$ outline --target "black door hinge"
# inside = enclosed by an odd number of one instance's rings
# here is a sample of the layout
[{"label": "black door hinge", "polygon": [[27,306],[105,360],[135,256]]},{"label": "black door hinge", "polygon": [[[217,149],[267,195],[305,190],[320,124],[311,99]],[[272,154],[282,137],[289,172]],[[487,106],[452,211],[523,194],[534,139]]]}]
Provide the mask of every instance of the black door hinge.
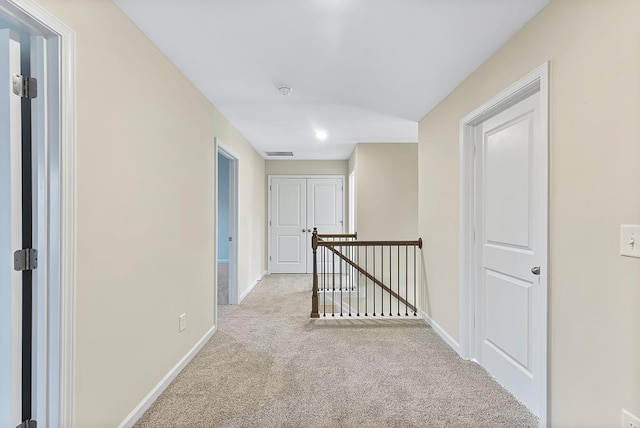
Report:
[{"label": "black door hinge", "polygon": [[37,97],[37,80],[34,78],[27,77],[20,75],[13,75],[12,84],[14,94],[27,99],[32,99]]},{"label": "black door hinge", "polygon": [[14,254],[14,270],[19,271],[26,271],[35,270],[37,267],[37,249],[28,248],[27,249],[17,250]]}]

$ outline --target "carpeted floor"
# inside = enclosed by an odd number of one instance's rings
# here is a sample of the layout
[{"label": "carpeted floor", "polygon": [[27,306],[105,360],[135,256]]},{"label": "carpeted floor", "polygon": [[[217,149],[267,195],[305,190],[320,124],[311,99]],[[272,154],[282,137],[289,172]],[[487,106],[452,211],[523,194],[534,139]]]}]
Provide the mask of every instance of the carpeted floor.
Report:
[{"label": "carpeted floor", "polygon": [[218,284],[217,297],[217,305],[229,305],[229,262],[217,262],[217,280]]},{"label": "carpeted floor", "polygon": [[311,280],[310,275],[270,275],[238,306],[219,306],[219,330],[138,422],[135,427],[466,427],[538,427],[537,419],[475,364],[461,359],[421,320],[309,320]]}]

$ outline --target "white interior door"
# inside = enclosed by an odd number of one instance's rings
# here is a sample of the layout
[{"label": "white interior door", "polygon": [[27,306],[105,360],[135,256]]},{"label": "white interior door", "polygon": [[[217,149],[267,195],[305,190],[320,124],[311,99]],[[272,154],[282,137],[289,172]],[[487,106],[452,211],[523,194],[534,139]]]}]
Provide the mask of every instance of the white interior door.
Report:
[{"label": "white interior door", "polygon": [[7,29],[0,29],[0,106],[0,295],[0,380],[0,425],[13,427],[21,423],[21,337],[22,273],[13,269],[13,251],[22,247],[21,173],[21,99],[12,93],[12,75],[20,73],[20,44],[18,35]]},{"label": "white interior door", "polygon": [[[338,234],[343,233],[344,228],[343,207],[344,200],[343,195],[343,179],[339,178],[313,178],[307,180],[307,231],[317,228],[319,234]],[[313,273],[313,253],[311,247],[311,233],[309,232],[308,240],[309,240],[306,251],[307,263],[307,273]]]},{"label": "white interior door", "polygon": [[272,178],[271,183],[271,253],[271,273],[307,273],[307,268],[306,248],[307,244],[307,189],[306,178]]},{"label": "white interior door", "polygon": [[476,319],[476,358],[500,383],[539,416],[542,395],[539,389],[542,373],[542,359],[547,358],[537,347],[545,333],[546,301],[542,301],[546,287],[547,207],[547,153],[540,126],[539,93],[537,93],[485,121],[476,127],[476,213],[475,218],[477,270]]}]

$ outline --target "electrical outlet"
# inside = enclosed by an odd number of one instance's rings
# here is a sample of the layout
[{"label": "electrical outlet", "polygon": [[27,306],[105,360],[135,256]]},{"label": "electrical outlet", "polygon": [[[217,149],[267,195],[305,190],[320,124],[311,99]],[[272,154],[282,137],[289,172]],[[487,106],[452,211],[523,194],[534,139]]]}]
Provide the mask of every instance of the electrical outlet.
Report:
[{"label": "electrical outlet", "polygon": [[[186,322],[187,322],[186,315],[187,317],[186,313],[183,313],[183,314],[179,316],[179,332],[181,332],[185,330],[187,325]],[[639,426],[638,428],[640,428]]]},{"label": "electrical outlet", "polygon": [[633,415],[627,411],[623,409],[622,410],[622,428],[640,428],[640,418],[637,417]]}]

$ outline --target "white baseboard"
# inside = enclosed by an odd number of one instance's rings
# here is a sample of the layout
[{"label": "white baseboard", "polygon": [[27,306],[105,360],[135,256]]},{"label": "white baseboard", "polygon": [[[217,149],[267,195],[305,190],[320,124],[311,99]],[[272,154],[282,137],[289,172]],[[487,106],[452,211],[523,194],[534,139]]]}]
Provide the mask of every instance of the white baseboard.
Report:
[{"label": "white baseboard", "polygon": [[452,338],[443,328],[428,315],[424,311],[419,311],[419,316],[424,319],[443,340],[453,349],[460,355],[460,347],[459,343]]},{"label": "white baseboard", "polygon": [[239,303],[251,292],[268,273],[267,271],[263,271],[258,277],[244,292],[240,295],[238,303]]},{"label": "white baseboard", "polygon": [[133,410],[118,426],[118,428],[131,428],[142,416],[182,370],[209,340],[218,328],[214,325],[193,347],[162,379],[149,393]]}]

